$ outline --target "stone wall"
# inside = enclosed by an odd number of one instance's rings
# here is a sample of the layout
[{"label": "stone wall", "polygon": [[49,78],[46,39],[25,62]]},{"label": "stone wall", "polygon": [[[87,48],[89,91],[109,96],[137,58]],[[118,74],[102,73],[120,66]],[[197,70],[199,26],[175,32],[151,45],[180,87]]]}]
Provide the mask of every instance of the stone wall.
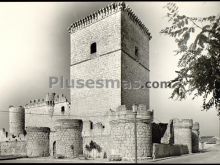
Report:
[{"label": "stone wall", "polygon": [[154,143],[153,146],[153,153],[152,155],[153,159],[166,157],[175,156],[179,156],[183,154],[187,154],[189,153],[187,145],[178,145],[166,144],[162,144]]},{"label": "stone wall", "polygon": [[169,125],[165,123],[152,123],[152,142],[155,143],[161,143],[161,139],[164,135],[167,129],[169,129],[167,126]]},{"label": "stone wall", "polygon": [[50,131],[50,134],[49,139],[50,141],[49,144],[50,142],[49,146],[50,156],[52,157],[56,157],[56,132],[54,129]]},{"label": "stone wall", "polygon": [[[149,88],[131,89],[125,90],[117,85],[118,81],[121,87],[122,81],[132,82],[136,81],[140,81],[143,83],[142,88],[149,79],[149,41],[151,37],[148,30],[128,6],[123,3],[113,3],[112,5],[96,12],[87,17],[72,24],[70,29],[71,37],[71,67],[70,71],[72,80],[84,80],[80,82],[89,80],[93,80],[93,86],[96,85],[96,80],[113,80],[115,88],[109,88],[105,87],[101,89],[84,87],[80,88],[71,88],[71,94],[72,114],[78,113],[83,116],[86,115],[90,115],[97,112],[105,112],[110,109],[115,109],[121,105],[126,105],[129,109],[133,103],[140,104],[145,104],[149,109]],[[95,55],[90,53],[91,44],[95,42],[97,46],[97,51]],[[138,60],[136,59],[135,50],[136,46],[138,49]]]},{"label": "stone wall", "polygon": [[174,132],[173,123],[173,119],[171,119],[168,124],[167,127],[167,128],[162,138],[161,139],[161,143],[166,144],[174,144]]},{"label": "stone wall", "polygon": [[[122,58],[122,81],[128,82],[132,84],[132,88],[127,90],[126,83],[124,88],[122,88],[122,105],[126,105],[130,110],[133,103],[138,104],[145,104],[149,109],[149,88],[144,88],[146,82],[149,82],[149,35],[146,34],[130,16],[125,10],[121,15],[122,26],[121,29],[121,34],[122,42],[121,40]],[[140,82],[140,84],[135,84],[135,81]],[[134,50],[137,49],[137,53],[136,50]]]},{"label": "stone wall", "polygon": [[174,144],[183,144],[188,146],[189,153],[192,153],[192,132],[193,120],[191,119],[186,119],[178,120],[180,119],[175,119],[173,120],[174,128]]},{"label": "stone wall", "polygon": [[[55,124],[55,122],[57,119],[68,118],[70,117],[70,104],[66,98],[63,94],[54,94],[53,101],[53,105],[49,105],[48,103],[47,105],[48,93],[44,99],[39,99],[31,100],[25,107],[25,127],[48,127],[52,130]],[[64,107],[64,111],[62,111],[62,107]]]},{"label": "stone wall", "polygon": [[[112,125],[111,135],[113,144],[112,145],[112,153],[117,155],[117,154],[121,155],[124,159],[130,160],[134,159],[134,154],[135,156],[134,149],[135,151],[134,141],[135,143],[134,134],[134,123],[132,122],[118,121],[114,123],[111,123]],[[137,147],[138,159],[143,159],[149,157],[151,157],[152,150],[151,135],[151,124],[141,123],[137,122]]]},{"label": "stone wall", "polygon": [[[89,80],[94,80],[93,88],[89,88],[84,86],[83,88],[76,88],[78,87],[71,88],[71,105],[73,105],[71,111],[71,115],[90,116],[98,115],[99,112],[101,116],[110,109],[116,109],[121,103],[121,88],[116,86],[119,84],[120,86],[121,74],[121,55],[120,51],[117,51],[82,63],[75,65],[71,66],[71,79],[76,81],[81,79],[85,83]],[[102,87],[96,87],[96,81],[101,80]],[[111,85],[115,85],[112,87]]]},{"label": "stone wall", "polygon": [[[109,144],[112,144],[109,142],[110,136],[110,132],[109,117],[106,113],[106,116],[100,116],[99,118],[95,117],[92,117],[84,118],[83,123],[83,128],[82,132],[83,140],[83,152],[86,156],[93,157],[98,157],[102,158],[105,156],[103,155],[108,156],[110,152],[110,149]],[[95,143],[101,147],[101,152],[96,152],[95,156],[92,152],[88,152],[85,147],[85,146],[90,144],[91,141],[95,142]]]},{"label": "stone wall", "polygon": [[97,50],[96,55],[103,55],[110,52],[117,50],[121,48],[121,12],[119,11],[117,12],[112,14],[97,22],[95,22],[71,34],[71,64],[76,64],[91,59],[90,52],[90,47],[92,43],[96,42],[97,46]]},{"label": "stone wall", "polygon": [[[71,104],[73,105],[72,110],[72,114],[89,115],[94,115],[94,113],[107,111],[111,108],[114,109],[120,105],[121,105],[121,88],[117,86],[117,81],[121,81],[121,34],[121,16],[120,11],[109,16],[82,29],[71,34],[71,66],[70,71],[71,75],[71,79],[75,81],[81,79],[85,82],[90,79],[95,81],[100,80],[104,80],[104,87],[98,88],[87,88],[89,87],[77,88],[78,87],[71,88]],[[96,41],[97,49],[96,55],[98,57],[94,59],[90,53],[90,45]],[[113,89],[111,86],[111,81],[108,88],[106,84],[106,80],[116,80],[115,86]]]},{"label": "stone wall", "polygon": [[0,155],[13,155],[26,156],[27,154],[26,145],[26,141],[10,141],[6,142],[0,142]]},{"label": "stone wall", "polygon": [[[123,159],[127,160],[131,160],[134,159],[135,142],[134,129],[134,114],[131,110],[127,110],[124,106],[120,106],[115,113],[116,115],[112,117],[112,120],[110,121],[111,129],[110,128],[111,134],[111,155],[120,155]],[[142,105],[138,105],[137,118],[137,151],[138,159],[145,159],[152,156],[152,127],[151,123],[153,118],[153,112],[148,110],[146,110],[146,106]]]},{"label": "stone wall", "polygon": [[28,127],[26,128],[27,136],[26,134],[27,144],[27,156],[30,157],[45,157],[49,156],[49,139],[50,129],[47,127]]},{"label": "stone wall", "polygon": [[[147,68],[146,72],[149,72],[149,42],[151,38],[149,34],[147,34],[138,26],[137,22],[132,19],[128,13],[129,12],[124,11],[121,15],[122,27],[121,26],[122,30],[122,50],[128,54],[134,59],[138,59],[137,60],[136,62],[140,64],[142,66]],[[135,47],[139,48],[138,49],[138,54],[135,54]]]},{"label": "stone wall", "polygon": [[195,152],[199,152],[199,132],[200,134],[199,129],[199,124],[200,123],[196,122],[193,124],[192,131],[192,152],[197,153]]},{"label": "stone wall", "polygon": [[122,105],[126,105],[127,108],[131,109],[133,103],[140,104],[145,104],[149,109],[149,88],[145,88],[145,84],[149,81],[149,71],[142,67],[138,62],[133,59],[128,55],[126,53],[122,52],[122,67],[121,71],[122,81],[122,86],[121,103]]},{"label": "stone wall", "polygon": [[50,144],[53,146],[53,150],[54,156],[62,156],[66,158],[73,158],[77,157],[81,154],[83,154],[82,147],[82,137],[81,133],[82,129],[82,124],[81,120],[71,119],[60,119],[56,121],[55,131],[53,136],[53,140],[55,140]]},{"label": "stone wall", "polygon": [[3,128],[4,129],[0,129],[0,142],[2,142],[6,141],[8,136],[8,132]]}]

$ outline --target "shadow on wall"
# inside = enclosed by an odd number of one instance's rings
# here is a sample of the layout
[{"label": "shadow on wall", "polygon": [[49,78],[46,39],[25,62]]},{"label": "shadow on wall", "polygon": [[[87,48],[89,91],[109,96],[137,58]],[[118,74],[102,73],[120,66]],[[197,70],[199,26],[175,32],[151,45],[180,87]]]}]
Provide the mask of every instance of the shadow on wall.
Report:
[{"label": "shadow on wall", "polygon": [[167,129],[168,124],[166,123],[152,123],[152,142],[155,143],[161,143],[161,139],[164,135]]}]

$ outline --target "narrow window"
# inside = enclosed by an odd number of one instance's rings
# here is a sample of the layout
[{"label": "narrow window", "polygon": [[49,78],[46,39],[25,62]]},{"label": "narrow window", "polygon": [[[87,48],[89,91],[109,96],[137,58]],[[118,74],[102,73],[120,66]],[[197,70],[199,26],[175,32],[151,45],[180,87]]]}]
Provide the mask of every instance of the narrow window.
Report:
[{"label": "narrow window", "polygon": [[63,105],[61,108],[61,113],[64,114],[65,112],[65,107]]},{"label": "narrow window", "polygon": [[90,129],[93,129],[93,124],[94,123],[90,122]]},{"label": "narrow window", "polygon": [[138,47],[135,46],[135,56],[138,57],[139,56],[139,52]]},{"label": "narrow window", "polygon": [[96,53],[97,49],[96,47],[96,43],[95,42],[91,44],[90,51],[91,54]]}]

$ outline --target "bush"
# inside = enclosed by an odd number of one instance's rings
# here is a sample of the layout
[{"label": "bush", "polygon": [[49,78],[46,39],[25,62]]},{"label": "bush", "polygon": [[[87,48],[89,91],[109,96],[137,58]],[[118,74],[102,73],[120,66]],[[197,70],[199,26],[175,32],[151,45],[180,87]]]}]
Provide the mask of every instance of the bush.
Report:
[{"label": "bush", "polygon": [[85,149],[90,152],[91,151],[93,150],[91,149],[96,149],[99,153],[103,150],[102,149],[96,142],[91,141],[90,144],[85,146]]}]

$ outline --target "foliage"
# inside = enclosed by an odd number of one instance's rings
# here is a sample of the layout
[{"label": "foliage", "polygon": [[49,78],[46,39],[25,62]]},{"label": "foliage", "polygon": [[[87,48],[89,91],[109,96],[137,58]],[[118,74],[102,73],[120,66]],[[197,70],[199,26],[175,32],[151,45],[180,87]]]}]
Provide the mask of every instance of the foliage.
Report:
[{"label": "foliage", "polygon": [[176,55],[180,56],[178,63],[177,77],[169,82],[173,90],[171,97],[172,99],[175,98],[179,100],[185,99],[187,95],[193,94],[193,100],[195,97],[202,96],[203,98],[203,109],[207,110],[214,106],[219,108],[220,100],[220,34],[220,16],[212,16],[200,18],[196,17],[190,17],[185,15],[181,15],[177,6],[175,3],[168,3],[163,7],[167,9],[167,16],[170,26],[165,28],[161,30],[161,33],[169,36],[175,39],[178,49],[174,51]]},{"label": "foliage", "polygon": [[91,141],[90,144],[85,146],[85,149],[90,152],[91,151],[94,149],[95,149],[100,153],[102,150],[100,146],[95,142]]}]

